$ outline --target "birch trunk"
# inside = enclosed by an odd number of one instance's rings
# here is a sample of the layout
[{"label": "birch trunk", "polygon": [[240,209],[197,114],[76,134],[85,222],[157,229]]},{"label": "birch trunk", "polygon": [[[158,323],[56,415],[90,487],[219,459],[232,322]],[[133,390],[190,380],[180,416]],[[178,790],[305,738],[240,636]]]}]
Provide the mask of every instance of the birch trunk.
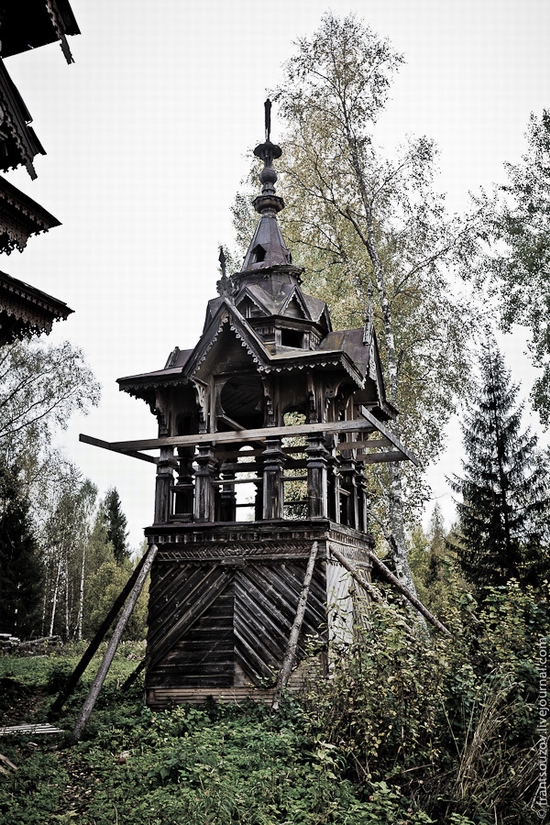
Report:
[{"label": "birch trunk", "polygon": [[49,632],[49,636],[53,636],[53,632],[56,613],[58,597],[60,579],[61,575],[62,561],[60,560],[57,567],[57,572],[52,601],[52,611],[51,615]]},{"label": "birch trunk", "polygon": [[85,572],[86,554],[86,544],[83,542],[82,556],[80,580],[78,613],[77,620],[77,636],[78,642],[82,640],[83,613],[84,593]]},{"label": "birch trunk", "polygon": [[70,632],[69,615],[69,581],[68,558],[68,553],[65,559],[65,639],[68,640]]}]

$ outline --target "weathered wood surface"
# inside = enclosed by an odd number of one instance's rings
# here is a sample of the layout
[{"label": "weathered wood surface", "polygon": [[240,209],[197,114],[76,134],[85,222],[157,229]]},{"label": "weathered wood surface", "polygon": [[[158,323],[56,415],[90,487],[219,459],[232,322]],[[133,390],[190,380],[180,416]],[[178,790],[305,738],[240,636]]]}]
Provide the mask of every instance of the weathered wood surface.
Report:
[{"label": "weathered wood surface", "polygon": [[249,696],[258,696],[257,691],[274,682],[285,658],[300,599],[313,542],[318,542],[318,560],[310,585],[296,649],[298,662],[306,655],[306,638],[323,636],[327,627],[326,543],[330,536],[343,553],[370,566],[365,549],[370,541],[360,532],[320,520],[299,522],[259,522],[238,525],[172,526],[151,533],[151,539],[162,539],[152,572],[146,682],[148,701],[152,707],[162,707],[168,701],[195,701],[194,697],[211,695],[219,699],[237,689]]},{"label": "weathered wood surface", "polygon": [[[216,432],[177,436],[169,436],[161,438],[116,442],[104,442],[109,444],[108,449],[128,454],[132,451],[151,450],[169,446],[176,447],[190,447],[202,444],[228,444],[262,440],[268,437],[291,437],[316,433],[372,432],[383,426],[375,417],[371,416],[372,420],[378,422],[374,424],[365,418],[349,421],[312,423],[279,427],[269,427],[231,432]],[[80,434],[80,440],[89,442],[92,437]],[[395,445],[396,440],[392,435],[390,442]]]},{"label": "weathered wood surface", "polygon": [[372,551],[368,551],[370,557],[374,568],[376,568],[412,605],[435,627],[441,632],[450,637],[452,637],[451,633],[420,601],[407,587],[403,585],[389,569]]},{"label": "weathered wood surface", "polygon": [[374,601],[386,607],[394,613],[399,619],[409,634],[414,635],[412,630],[406,622],[397,613],[382,597],[376,587],[362,577],[358,571],[343,555],[339,550],[330,543],[330,552],[339,563],[349,572],[353,579],[367,594]]},{"label": "weathered wood surface", "polygon": [[[88,444],[112,451],[120,453],[121,451],[113,447],[109,442],[90,436],[84,434],[80,434],[79,437],[80,442]],[[130,457],[134,457],[150,463],[157,464],[158,460],[157,458],[137,451],[128,451],[124,453]]]},{"label": "weathered wood surface", "polygon": [[316,560],[318,552],[318,543],[314,542],[312,546],[306,570],[294,620],[289,637],[288,644],[280,671],[278,675],[275,695],[272,706],[274,710],[278,710],[280,694],[283,689],[287,686],[296,657],[297,648],[303,622]]},{"label": "weathered wood surface", "polygon": [[36,724],[28,724],[9,726],[0,726],[0,736],[21,735],[27,734],[32,735],[54,734],[65,733],[63,729],[58,728],[51,724],[47,723],[40,723]]},{"label": "weathered wood surface", "polygon": [[387,427],[374,416],[363,404],[359,408],[362,416],[377,430],[394,445],[396,449],[413,462],[416,466],[420,466],[419,462],[416,458]]}]

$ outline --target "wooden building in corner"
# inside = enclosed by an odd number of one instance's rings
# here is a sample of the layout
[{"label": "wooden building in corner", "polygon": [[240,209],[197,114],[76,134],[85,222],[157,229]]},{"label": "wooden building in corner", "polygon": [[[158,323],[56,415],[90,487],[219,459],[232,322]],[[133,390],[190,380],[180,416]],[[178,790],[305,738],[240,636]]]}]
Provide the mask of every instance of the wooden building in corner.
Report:
[{"label": "wooden building in corner", "polygon": [[[37,176],[33,163],[35,156],[46,153],[32,126],[32,117],[7,70],[4,59],[56,42],[60,43],[67,62],[73,62],[66,37],[80,33],[68,0],[6,0],[0,3],[0,171],[6,172],[24,165],[32,180]],[[64,320],[73,312],[65,303],[10,275],[0,271],[0,346],[16,340],[50,332],[55,320]],[[23,251],[30,237],[60,225],[59,221],[39,204],[0,175],[0,253],[10,254],[14,250]]]}]

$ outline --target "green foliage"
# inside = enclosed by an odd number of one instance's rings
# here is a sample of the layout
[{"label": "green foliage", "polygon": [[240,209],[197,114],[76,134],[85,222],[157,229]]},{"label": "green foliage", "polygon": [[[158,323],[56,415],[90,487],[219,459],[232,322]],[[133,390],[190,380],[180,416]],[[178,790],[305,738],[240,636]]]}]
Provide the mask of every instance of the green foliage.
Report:
[{"label": "green foliage", "polygon": [[[85,618],[84,635],[90,639],[96,632],[132,573],[132,564],[128,561],[121,565],[112,559],[104,562],[90,577],[87,588],[86,597],[88,607]],[[124,640],[139,640],[145,638],[146,630],[148,594],[148,587],[146,583],[133,610],[123,635]]]},{"label": "green foliage", "polygon": [[535,583],[549,573],[549,499],[548,475],[537,448],[537,439],[528,432],[522,432],[521,411],[515,404],[519,387],[510,384],[510,371],[506,369],[502,354],[490,343],[480,358],[481,377],[475,396],[476,402],[464,419],[463,435],[466,458],[463,462],[464,478],[454,477],[452,488],[463,497],[457,505],[459,520],[453,543],[464,574],[474,586],[481,589],[490,585],[503,585],[512,577],[524,584]]},{"label": "green foliage", "polygon": [[434,187],[436,148],[426,137],[410,140],[390,157],[376,144],[376,122],[385,105],[393,76],[403,64],[403,57],[353,14],[341,19],[327,12],[314,36],[297,40],[295,53],[285,65],[285,80],[273,94],[286,128],[283,143],[284,153],[279,163],[286,206],[279,219],[296,261],[305,266],[304,287],[330,304],[336,327],[361,327],[370,298],[391,401],[401,410],[400,426],[409,446],[425,460],[435,457],[442,447],[441,432],[454,407],[454,397],[464,390],[469,336],[475,321],[470,303],[453,291],[449,272],[475,248],[475,231],[468,221],[460,222],[445,215],[444,198]]},{"label": "green foliage", "polygon": [[43,587],[42,569],[38,557],[38,549],[29,513],[30,505],[27,499],[22,495],[20,477],[17,466],[9,467],[0,461],[0,631],[22,637],[26,637],[39,630],[39,619]]},{"label": "green foliage", "polygon": [[410,807],[442,823],[533,823],[538,820],[531,808],[531,789],[536,779],[537,764],[533,754],[538,735],[536,731],[537,671],[537,642],[550,631],[547,587],[542,598],[511,583],[507,588],[491,589],[479,607],[468,593],[463,594],[459,608],[445,617],[453,632],[453,640],[406,637],[390,612],[373,605],[359,643],[335,656],[331,680],[312,684],[305,698],[307,731],[323,738],[345,756],[349,776],[355,782],[387,783],[393,792],[408,800]]},{"label": "green foliage", "polygon": [[[296,825],[436,825],[532,825],[539,820],[530,804],[538,767],[533,747],[537,740],[538,640],[550,634],[549,586],[536,595],[513,584],[490,590],[479,605],[466,591],[448,619],[454,639],[405,636],[401,620],[372,604],[356,644],[334,652],[329,679],[312,681],[299,696],[285,698],[277,714],[260,704],[183,706],[157,713],[143,707],[139,684],[128,696],[119,687],[144,652],[131,643],[122,643],[82,741],[69,749],[44,736],[31,750],[23,738],[3,737],[2,751],[20,768],[15,774],[0,777],[0,822],[79,822],[86,825],[190,824]],[[44,719],[44,696],[75,663],[82,648],[73,649],[69,660],[58,654],[37,659],[0,658],[0,677],[9,675],[29,712],[29,696],[36,695],[37,722]],[[96,657],[59,724],[70,731],[100,660]]]},{"label": "green foliage", "polygon": [[455,554],[449,544],[440,507],[435,505],[427,535],[419,525],[412,529],[409,552],[409,559],[419,600],[438,617],[444,617],[456,612],[456,607],[461,597],[468,589],[464,579],[458,568]]}]

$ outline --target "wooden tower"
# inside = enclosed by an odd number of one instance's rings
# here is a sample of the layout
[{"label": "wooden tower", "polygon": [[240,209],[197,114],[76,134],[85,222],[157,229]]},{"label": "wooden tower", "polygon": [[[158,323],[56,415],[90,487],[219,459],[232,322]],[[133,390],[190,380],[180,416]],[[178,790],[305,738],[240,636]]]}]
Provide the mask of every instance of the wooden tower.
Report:
[{"label": "wooden tower", "polygon": [[[301,269],[294,265],[276,219],[285,202],[275,192],[276,173],[272,164],[282,151],[269,138],[269,107],[266,103],[266,141],[254,150],[265,164],[260,176],[262,192],[253,202],[260,218],[240,271],[228,277],[222,252],[218,296],[209,302],[202,336],[193,349],[172,351],[163,370],[119,379],[120,389],[146,401],[159,421],[158,439],[114,444],[110,448],[157,462],[155,523],[145,531],[150,543],[158,546],[151,577],[146,682],[147,703],[156,709],[175,702],[272,697],[284,664],[299,663],[293,678],[298,679],[308,637],[326,640],[350,631],[354,616],[347,573],[337,556],[368,578],[370,566],[364,464],[412,457],[383,424],[397,413],[387,401],[371,318],[359,329],[332,331],[327,304],[301,291]],[[159,448],[158,460],[136,451]]]}]

